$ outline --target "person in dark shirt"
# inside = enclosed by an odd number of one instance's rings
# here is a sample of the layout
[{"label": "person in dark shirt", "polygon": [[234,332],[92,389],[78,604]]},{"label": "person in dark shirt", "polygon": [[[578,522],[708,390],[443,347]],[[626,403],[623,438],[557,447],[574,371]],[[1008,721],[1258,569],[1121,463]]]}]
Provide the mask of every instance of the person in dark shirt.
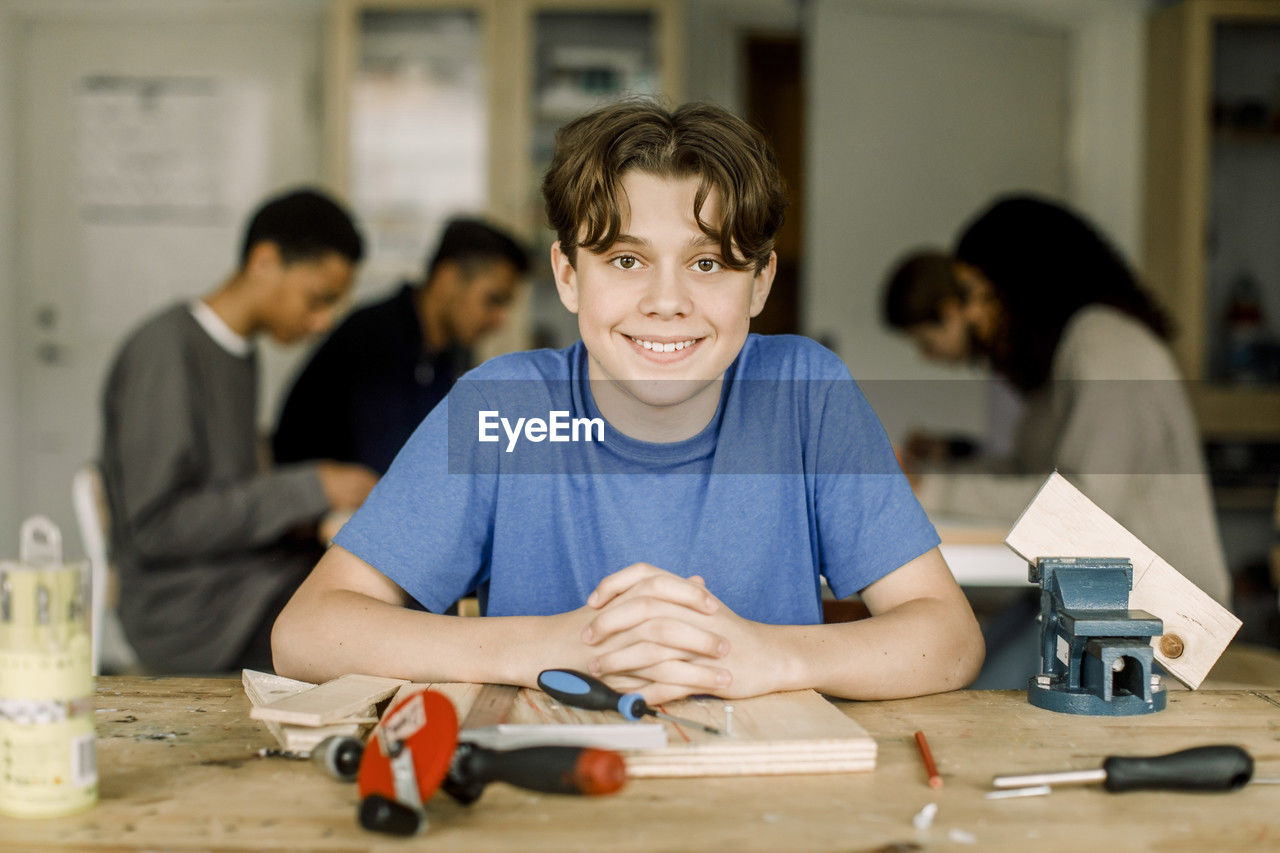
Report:
[{"label": "person in dark shirt", "polygon": [[358,308],[342,322],[305,365],[284,403],[272,444],[277,463],[316,458],[357,462],[384,474],[404,442],[470,364],[470,349],[479,339],[501,327],[517,287],[530,265],[525,251],[509,234],[476,219],[454,219],[448,223],[421,283],[403,283],[390,298]]}]

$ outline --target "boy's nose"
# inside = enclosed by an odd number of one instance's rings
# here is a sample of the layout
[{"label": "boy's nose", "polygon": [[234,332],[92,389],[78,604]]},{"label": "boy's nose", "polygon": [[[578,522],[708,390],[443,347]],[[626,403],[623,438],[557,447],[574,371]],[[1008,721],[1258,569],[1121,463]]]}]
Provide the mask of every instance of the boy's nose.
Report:
[{"label": "boy's nose", "polygon": [[662,317],[673,317],[688,314],[692,307],[689,290],[678,269],[666,269],[658,268],[650,278],[641,300],[639,307],[643,313]]}]

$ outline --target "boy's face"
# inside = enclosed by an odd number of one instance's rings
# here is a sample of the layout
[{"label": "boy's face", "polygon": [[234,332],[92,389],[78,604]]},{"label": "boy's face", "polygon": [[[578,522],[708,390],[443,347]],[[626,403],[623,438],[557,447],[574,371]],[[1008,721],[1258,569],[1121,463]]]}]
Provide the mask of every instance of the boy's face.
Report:
[{"label": "boy's face", "polygon": [[937,307],[941,318],[938,322],[926,322],[913,325],[907,329],[907,333],[920,351],[927,359],[949,363],[959,363],[969,360],[972,356],[971,334],[959,299],[946,299]]},{"label": "boy's face", "polygon": [[254,249],[249,258],[250,271],[262,285],[263,305],[259,326],[279,344],[292,344],[329,329],[335,320],[339,306],[350,290],[356,269],[352,263],[336,252],[329,252],[315,259],[283,263],[274,244],[264,243]]},{"label": "boy's face", "polygon": [[957,286],[961,295],[963,317],[970,331],[972,341],[980,348],[989,353],[994,349],[1003,319],[1003,309],[992,285],[983,273],[975,267],[958,261],[955,266]]},{"label": "boy's face", "polygon": [[[697,177],[673,179],[631,170],[622,177],[627,204],[618,241],[598,254],[580,248],[573,266],[556,243],[552,248],[552,263],[561,300],[578,317],[579,331],[589,355],[589,379],[607,384],[596,396],[603,414],[610,415],[601,393],[615,396],[622,405],[660,408],[692,405],[700,409],[709,406],[708,421],[718,404],[718,382],[745,342],[750,320],[763,309],[777,263],[774,256],[760,273],[726,268],[718,245],[696,226],[693,203],[700,182]],[[702,219],[717,223],[720,213],[718,194],[713,192],[702,207]]]},{"label": "boy's face", "polygon": [[520,274],[514,265],[504,260],[495,260],[476,269],[468,277],[457,264],[450,264],[443,272],[448,274],[432,287],[444,286],[448,288],[444,321],[452,342],[463,347],[473,346],[483,337],[500,329],[505,322],[520,279]]}]

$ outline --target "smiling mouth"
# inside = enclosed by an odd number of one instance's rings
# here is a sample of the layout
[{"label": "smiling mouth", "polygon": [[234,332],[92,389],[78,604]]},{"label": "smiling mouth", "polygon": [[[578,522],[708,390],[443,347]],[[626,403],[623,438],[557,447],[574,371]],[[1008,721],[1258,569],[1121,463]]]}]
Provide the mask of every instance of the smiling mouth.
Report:
[{"label": "smiling mouth", "polygon": [[638,346],[656,353],[674,353],[692,347],[703,339],[701,338],[691,338],[674,341],[663,341],[636,337],[627,335],[628,339]]}]

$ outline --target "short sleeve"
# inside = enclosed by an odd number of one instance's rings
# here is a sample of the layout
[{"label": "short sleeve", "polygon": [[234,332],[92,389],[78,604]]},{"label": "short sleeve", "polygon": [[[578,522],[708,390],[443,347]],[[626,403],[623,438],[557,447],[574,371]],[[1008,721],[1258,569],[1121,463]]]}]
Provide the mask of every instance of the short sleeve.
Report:
[{"label": "short sleeve", "polygon": [[843,597],[859,591],[938,545],[940,538],[913,493],[897,461],[882,425],[854,380],[850,379],[817,383],[813,404],[815,417],[810,429],[816,431],[814,461],[814,496],[821,571],[835,595]]},{"label": "short sleeve", "polygon": [[472,387],[460,382],[417,428],[363,505],[335,538],[335,543],[375,567],[430,611],[441,612],[487,579],[491,549],[497,473],[476,473],[482,466],[458,455],[477,452],[475,441],[450,441],[450,406],[474,410],[479,404],[463,400]]}]

